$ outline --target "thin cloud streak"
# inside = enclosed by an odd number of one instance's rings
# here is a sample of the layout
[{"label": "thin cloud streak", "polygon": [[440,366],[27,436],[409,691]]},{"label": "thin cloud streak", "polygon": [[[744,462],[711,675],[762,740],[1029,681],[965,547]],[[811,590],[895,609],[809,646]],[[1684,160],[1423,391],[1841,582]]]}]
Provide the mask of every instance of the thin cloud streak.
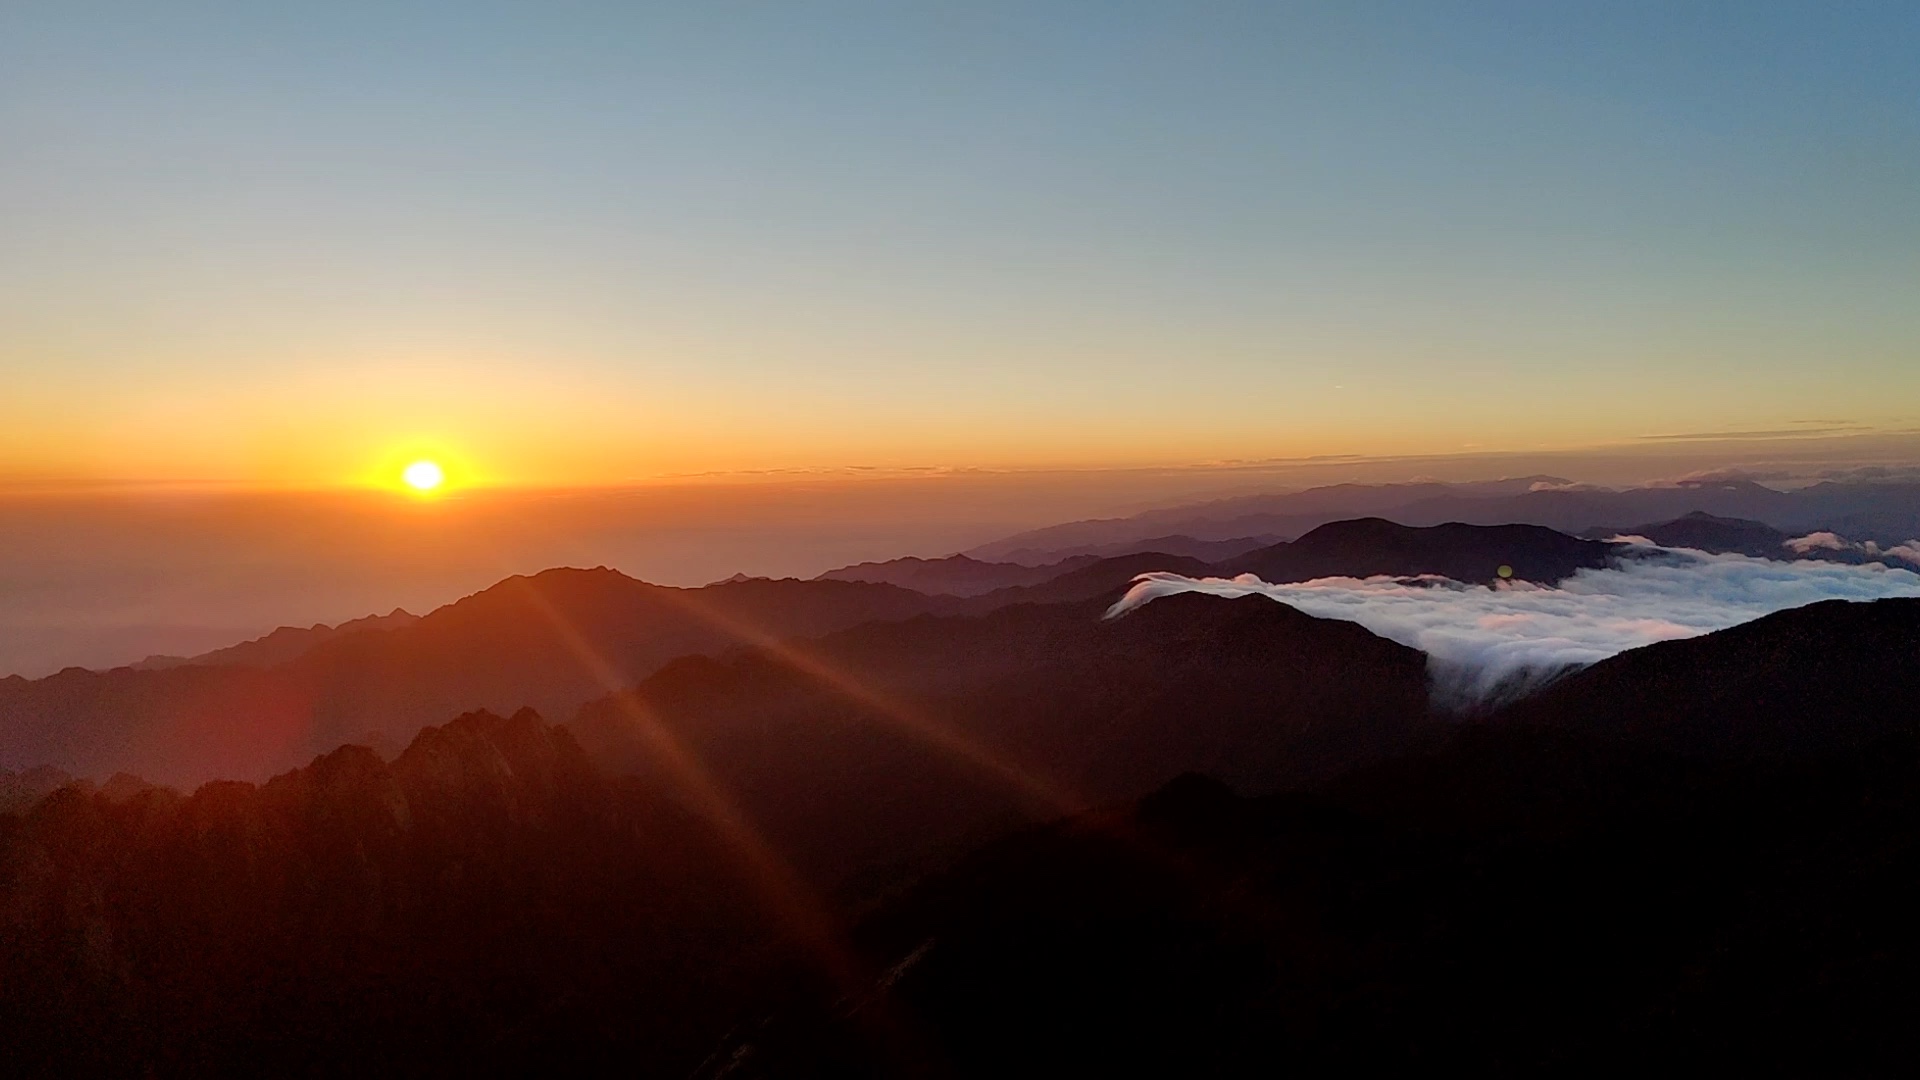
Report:
[{"label": "thin cloud streak", "polygon": [[1861,601],[1892,597],[1920,597],[1920,573],[1879,563],[1852,565],[1815,561],[1778,561],[1629,542],[1616,567],[1578,572],[1556,588],[1517,582],[1489,586],[1469,585],[1443,578],[1326,578],[1301,583],[1269,584],[1253,576],[1195,579],[1168,573],[1143,574],[1107,615],[1116,618],[1162,596],[1194,591],[1229,597],[1262,595],[1316,616],[1351,620],[1386,638],[1428,653],[1436,703],[1453,709],[1494,702],[1522,694],[1565,672],[1639,646],[1724,629],[1773,612],[1830,599]]},{"label": "thin cloud streak", "polygon": [[1827,551],[1853,555],[1868,560],[1879,561],[1896,560],[1920,566],[1920,539],[1911,539],[1902,544],[1883,547],[1875,541],[1854,542],[1832,531],[1817,531],[1803,536],[1791,538],[1783,542],[1784,548],[1804,556],[1817,551]]}]

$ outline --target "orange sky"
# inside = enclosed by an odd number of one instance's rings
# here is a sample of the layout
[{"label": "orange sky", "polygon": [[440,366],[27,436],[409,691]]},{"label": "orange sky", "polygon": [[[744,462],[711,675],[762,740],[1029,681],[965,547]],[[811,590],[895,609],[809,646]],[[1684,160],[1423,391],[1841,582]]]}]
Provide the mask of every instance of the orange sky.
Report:
[{"label": "orange sky", "polygon": [[1644,444],[1648,437],[1768,430],[1824,435],[1905,430],[1920,420],[1885,410],[1911,401],[1876,383],[1850,387],[1845,418],[1808,417],[1820,408],[1766,408],[1736,391],[1679,386],[1691,376],[1677,373],[1657,396],[1626,385],[1568,389],[1561,383],[1486,389],[1452,371],[1434,387],[1393,388],[1376,381],[1301,392],[1118,381],[1066,395],[1042,386],[990,398],[932,386],[913,396],[879,381],[868,396],[837,399],[829,387],[716,388],[688,379],[582,376],[562,366],[449,364],[417,366],[328,365],[213,380],[189,373],[103,388],[48,372],[15,380],[0,407],[0,480],[44,482],[199,482],[269,488],[391,486],[407,462],[428,457],[446,467],[451,485],[571,486],[650,482],[677,475],[769,470],[1183,466],[1215,461],[1351,454],[1379,457],[1500,451],[1533,452]]}]

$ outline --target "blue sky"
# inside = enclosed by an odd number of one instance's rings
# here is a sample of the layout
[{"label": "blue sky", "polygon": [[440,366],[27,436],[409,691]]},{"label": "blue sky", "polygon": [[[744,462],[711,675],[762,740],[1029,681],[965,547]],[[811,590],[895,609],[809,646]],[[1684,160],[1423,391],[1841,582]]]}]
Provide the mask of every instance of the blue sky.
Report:
[{"label": "blue sky", "polygon": [[1912,4],[1536,4],[42,5],[15,1],[0,13],[0,362],[14,394],[0,404],[0,474],[307,482],[360,478],[404,447],[434,447],[487,479],[586,483],[679,471],[817,465],[1140,464],[1236,457],[1560,447],[1681,433],[1920,420],[1920,7]]}]

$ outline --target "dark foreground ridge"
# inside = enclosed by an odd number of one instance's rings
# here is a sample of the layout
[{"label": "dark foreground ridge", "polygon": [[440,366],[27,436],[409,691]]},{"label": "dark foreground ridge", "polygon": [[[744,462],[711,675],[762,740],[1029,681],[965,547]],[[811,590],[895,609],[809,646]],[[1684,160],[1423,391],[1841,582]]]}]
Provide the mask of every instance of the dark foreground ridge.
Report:
[{"label": "dark foreground ridge", "polygon": [[[1003,838],[869,915],[852,935],[870,965],[887,973],[858,1008],[798,997],[726,1042],[709,1076],[1401,1074],[1431,1070],[1501,1075],[1601,1075],[1676,1070],[1804,1075],[1891,1075],[1903,1071],[1920,989],[1907,974],[1920,962],[1920,718],[1920,690],[1903,674],[1920,646],[1920,600],[1817,604],[1704,637],[1631,651],[1560,683],[1550,694],[1454,732],[1443,746],[1361,766],[1327,784],[1250,799],[1209,777],[1185,775],[1139,803]],[[873,1028],[878,1016],[920,1037],[908,1060]]]},{"label": "dark foreground ridge", "polygon": [[1852,749],[1890,734],[1912,733],[1920,710],[1920,598],[1889,598],[1866,602],[1830,600],[1775,613],[1716,633],[1633,649],[1581,670],[1509,710],[1510,719],[1636,740],[1700,756],[1800,756]]},{"label": "dark foreground ridge", "polygon": [[574,1069],[669,1074],[697,1059],[741,999],[740,981],[777,957],[764,914],[704,824],[634,785],[600,776],[566,734],[525,711],[510,718],[476,713],[422,732],[390,767],[367,748],[347,746],[263,785],[212,782],[186,798],[158,788],[122,801],[69,788],[43,801],[25,818],[0,816],[0,1038],[12,1076],[528,1073]]},{"label": "dark foreground ridge", "polygon": [[[1920,995],[1908,973],[1920,954],[1912,907],[1920,898],[1920,759],[1910,738],[1878,743],[1867,753],[1772,773],[1705,767],[1655,752],[1532,730],[1473,730],[1442,753],[1359,775],[1322,794],[1243,799],[1210,779],[1184,778],[1131,808],[1005,839],[866,920],[855,937],[888,978],[860,1012],[799,999],[726,1044],[708,1077],[1406,1074],[1433,1069],[1481,1075],[1605,1075],[1678,1069],[1792,1075],[1871,1075],[1904,1058]],[[906,1068],[868,1026],[882,1012],[922,1039]]]},{"label": "dark foreground ridge", "polygon": [[[1895,660],[1920,645],[1920,601],[1817,605],[1697,639],[1623,654],[1536,701],[1443,734],[1389,711],[1402,653],[1361,630],[1263,602],[1186,595],[1090,631],[1055,608],[1017,605],[986,619],[920,618],[816,641],[811,659],[846,666],[873,695],[900,694],[914,671],[935,673],[907,706],[1013,758],[1098,794],[1106,809],[1054,814],[917,745],[769,651],[676,663],[639,688],[623,716],[680,749],[679,770],[616,742],[589,750],[532,714],[472,714],[421,732],[393,762],[349,745],[262,785],[213,782],[184,797],[161,787],[65,788],[0,822],[0,1035],[15,1075],[550,1073],[740,1077],[1331,1073],[1444,1070],[1505,1075],[1673,1070],[1870,1075],[1902,1051],[1920,997],[1910,973],[1920,962],[1920,712]],[[1339,750],[1277,791],[1256,783],[1316,747]],[[1237,676],[1283,651],[1300,669],[1270,683]],[[1238,780],[1171,775],[1197,765]]]}]

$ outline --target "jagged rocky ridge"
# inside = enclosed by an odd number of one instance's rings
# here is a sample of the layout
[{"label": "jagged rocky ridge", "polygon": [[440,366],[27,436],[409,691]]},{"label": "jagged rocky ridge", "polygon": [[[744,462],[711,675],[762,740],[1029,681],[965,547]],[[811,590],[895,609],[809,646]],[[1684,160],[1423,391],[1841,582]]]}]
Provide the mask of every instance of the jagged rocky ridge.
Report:
[{"label": "jagged rocky ridge", "polygon": [[0,1030],[13,1075],[515,1071],[619,1064],[648,1071],[685,1068],[740,999],[740,979],[780,956],[779,938],[707,824],[631,782],[607,778],[591,766],[568,734],[525,711],[508,718],[478,712],[423,731],[391,765],[364,747],[347,746],[263,784],[211,782],[187,797],[159,788],[121,801],[69,787],[40,802],[26,817],[0,817]]}]

